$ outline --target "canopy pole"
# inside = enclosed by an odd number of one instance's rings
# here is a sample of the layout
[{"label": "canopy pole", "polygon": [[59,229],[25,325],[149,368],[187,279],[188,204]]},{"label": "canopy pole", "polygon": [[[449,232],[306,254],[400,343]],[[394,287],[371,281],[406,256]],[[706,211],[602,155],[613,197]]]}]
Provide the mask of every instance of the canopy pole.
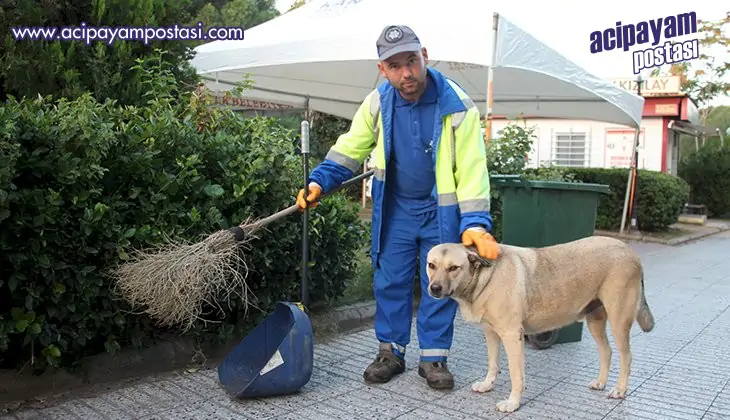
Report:
[{"label": "canopy pole", "polygon": [[493,91],[493,76],[494,78],[493,68],[496,61],[497,37],[498,31],[499,13],[495,12],[493,14],[493,29],[492,52],[492,58],[491,63],[488,68],[488,79],[486,103],[485,128],[485,146],[488,147],[491,138]]},{"label": "canopy pole", "polygon": [[636,148],[639,141],[640,129],[640,125],[636,130],[633,147],[632,156],[627,179],[627,183],[624,202],[621,224],[619,233],[624,235],[626,223],[626,220],[628,216],[629,210],[628,206],[633,196],[635,169],[634,171],[635,162],[637,159],[637,152]]},{"label": "canopy pole", "polygon": [[[632,201],[636,202],[635,192],[636,184],[636,175],[638,175],[638,148],[640,137],[641,125],[640,122],[636,129],[632,150],[631,162],[628,175],[621,224],[619,233],[624,234],[626,225],[626,221],[629,211],[629,202]],[[640,73],[637,79],[637,94],[641,97],[641,85],[642,79]],[[636,216],[634,204],[632,205],[631,212],[634,217]],[[636,227],[638,228],[638,222]]]}]

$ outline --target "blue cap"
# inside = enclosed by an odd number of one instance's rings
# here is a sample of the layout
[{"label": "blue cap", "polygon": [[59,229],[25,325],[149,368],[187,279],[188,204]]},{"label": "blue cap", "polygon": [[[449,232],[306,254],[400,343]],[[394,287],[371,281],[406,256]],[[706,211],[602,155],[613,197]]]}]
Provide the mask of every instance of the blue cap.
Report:
[{"label": "blue cap", "polygon": [[421,43],[415,33],[410,27],[403,25],[392,25],[384,28],[376,43],[380,62],[397,54],[403,52],[410,51],[414,52],[422,49]]}]

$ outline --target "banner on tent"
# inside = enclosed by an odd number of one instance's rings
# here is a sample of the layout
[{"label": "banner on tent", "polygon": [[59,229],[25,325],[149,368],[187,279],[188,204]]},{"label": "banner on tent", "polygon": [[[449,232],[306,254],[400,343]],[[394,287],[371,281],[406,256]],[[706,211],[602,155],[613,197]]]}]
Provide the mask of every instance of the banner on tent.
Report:
[{"label": "banner on tent", "polygon": [[483,69],[486,67],[485,66],[477,64],[470,63],[452,62],[448,62],[448,70],[452,71],[478,70]]},{"label": "banner on tent", "polygon": [[208,93],[208,95],[212,100],[212,105],[220,107],[225,107],[234,110],[249,110],[272,111],[282,111],[295,110],[294,106],[257,100],[237,97],[220,93]]}]

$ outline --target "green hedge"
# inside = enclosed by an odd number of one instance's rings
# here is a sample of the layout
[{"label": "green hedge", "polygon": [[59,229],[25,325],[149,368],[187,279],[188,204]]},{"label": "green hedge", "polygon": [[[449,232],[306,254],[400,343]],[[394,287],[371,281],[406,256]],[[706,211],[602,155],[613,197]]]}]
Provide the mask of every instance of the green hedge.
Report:
[{"label": "green hedge", "polygon": [[681,161],[678,173],[691,186],[691,203],[696,204],[703,204],[707,206],[709,216],[722,216],[730,214],[730,148],[719,148],[715,145],[706,146]]},{"label": "green hedge", "polygon": [[[664,230],[677,221],[683,206],[689,199],[689,185],[682,179],[674,176],[658,172],[646,170],[638,170],[637,201],[639,230],[648,232]],[[610,193],[601,195],[597,215],[596,228],[607,230],[616,230],[620,228],[627,181],[627,169],[613,168],[552,168],[529,169],[524,172],[528,175],[542,179],[561,180],[576,182],[603,184],[610,186]]]},{"label": "green hedge", "polygon": [[[84,356],[131,345],[141,346],[166,333],[145,316],[132,314],[126,304],[113,294],[108,274],[133,250],[155,245],[166,235],[176,239],[196,240],[251,217],[264,217],[292,204],[301,181],[300,157],[295,153],[297,134],[280,128],[271,119],[243,118],[233,112],[211,111],[191,96],[180,102],[157,90],[147,107],[120,107],[111,102],[99,103],[87,95],[71,102],[50,103],[48,99],[9,100],[0,111],[0,367],[18,367],[35,357],[35,369],[72,364]],[[301,220],[298,215],[274,223],[252,243],[247,255],[248,283],[259,302],[244,316],[241,302],[235,300],[224,315],[206,314],[222,323],[198,324],[190,333],[205,338],[227,338],[240,335],[268,314],[277,300],[299,299]],[[312,303],[323,302],[340,296],[356,271],[356,254],[368,236],[355,207],[339,194],[325,199],[311,216]]]}]

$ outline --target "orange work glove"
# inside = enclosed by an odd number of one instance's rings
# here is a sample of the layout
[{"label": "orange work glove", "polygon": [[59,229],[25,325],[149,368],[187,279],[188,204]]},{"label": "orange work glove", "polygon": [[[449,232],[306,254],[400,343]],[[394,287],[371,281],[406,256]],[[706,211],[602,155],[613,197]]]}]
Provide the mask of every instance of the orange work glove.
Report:
[{"label": "orange work glove", "polygon": [[465,246],[476,246],[477,250],[481,257],[490,260],[496,260],[501,253],[500,247],[491,234],[483,230],[479,230],[467,229],[462,235],[462,244]]},{"label": "orange work glove", "polygon": [[299,206],[301,211],[308,207],[312,209],[318,206],[319,203],[317,201],[322,194],[322,189],[317,185],[309,185],[308,190],[308,194],[305,201],[304,194],[304,189],[301,189],[298,194],[296,202]]}]

